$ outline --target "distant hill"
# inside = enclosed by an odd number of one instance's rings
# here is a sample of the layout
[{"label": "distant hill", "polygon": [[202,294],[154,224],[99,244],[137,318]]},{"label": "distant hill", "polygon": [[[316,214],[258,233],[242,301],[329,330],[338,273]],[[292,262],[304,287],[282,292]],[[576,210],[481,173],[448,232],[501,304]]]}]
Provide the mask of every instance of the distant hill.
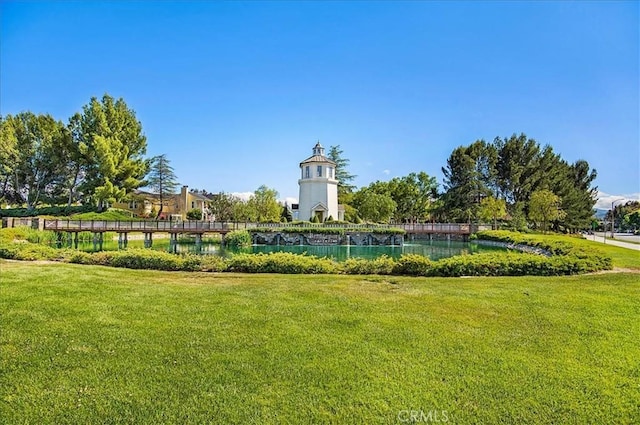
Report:
[{"label": "distant hill", "polygon": [[607,209],[601,209],[597,208],[595,209],[594,210],[594,216],[599,219],[603,219],[606,215],[609,210]]}]

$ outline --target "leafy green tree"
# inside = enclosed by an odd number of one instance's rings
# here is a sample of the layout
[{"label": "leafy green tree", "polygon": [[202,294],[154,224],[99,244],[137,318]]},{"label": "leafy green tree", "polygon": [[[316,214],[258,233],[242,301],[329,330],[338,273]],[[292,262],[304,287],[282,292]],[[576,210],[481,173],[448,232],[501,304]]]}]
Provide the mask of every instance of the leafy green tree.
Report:
[{"label": "leafy green tree", "polygon": [[548,225],[551,221],[562,219],[565,213],[561,209],[561,201],[559,197],[549,190],[539,190],[532,193],[529,203],[529,219],[534,222],[545,232],[546,232]]},{"label": "leafy green tree", "polygon": [[[221,192],[218,194],[212,195],[209,203],[209,207],[213,216],[216,221],[224,222],[235,221],[235,211],[238,204],[242,202],[240,199],[228,193]],[[237,221],[243,221],[242,219]]]},{"label": "leafy green tree", "polygon": [[233,209],[233,221],[238,222],[253,222],[257,221],[257,210],[254,205],[247,201],[239,200],[234,204]]},{"label": "leafy green tree", "polygon": [[506,218],[507,214],[506,206],[506,202],[502,199],[498,199],[494,197],[490,196],[483,199],[480,204],[480,209],[479,213],[481,219],[486,220],[492,220],[493,224],[492,228],[497,230],[497,220]]},{"label": "leafy green tree", "polygon": [[338,181],[338,197],[340,203],[344,203],[342,197],[346,194],[351,193],[355,190],[355,186],[352,183],[357,176],[350,174],[347,169],[350,161],[342,155],[345,153],[340,149],[340,145],[330,146],[327,156],[330,160],[336,163],[335,174],[336,178]]},{"label": "leafy green tree", "polygon": [[512,230],[523,231],[527,229],[527,217],[525,211],[525,202],[519,202],[511,207],[511,211],[510,215],[509,226]]},{"label": "leafy green tree", "polygon": [[255,211],[255,217],[258,222],[279,222],[280,219],[281,207],[277,200],[278,193],[275,189],[271,189],[264,185],[261,185],[254,193],[248,202],[248,206]]},{"label": "leafy green tree", "polygon": [[436,199],[437,195],[437,183],[435,177],[431,177],[423,171],[418,173],[411,173],[407,176],[394,178],[388,182],[388,190],[386,191],[396,203],[396,208],[393,219],[397,222],[423,222],[428,220],[430,216],[432,201]]},{"label": "leafy green tree", "polygon": [[640,209],[639,209],[629,213],[625,215],[623,220],[624,228],[628,230],[632,230],[636,231],[636,230],[640,229]]},{"label": "leafy green tree", "polygon": [[4,117],[0,116],[0,204],[8,203],[11,204],[23,202],[14,190],[14,181],[19,154],[18,149],[18,142],[15,130],[13,116]]},{"label": "leafy green tree", "polygon": [[368,221],[380,223],[385,223],[390,221],[396,209],[397,205],[390,195],[386,193],[379,193],[376,188],[370,186],[359,190],[354,196],[354,204],[358,212],[359,217]]},{"label": "leafy green tree", "polygon": [[106,203],[121,200],[131,191],[143,185],[143,179],[148,169],[148,163],[143,156],[146,152],[146,138],[142,132],[142,125],[137,119],[133,110],[128,107],[122,98],[117,100],[105,93],[101,100],[94,97],[84,106],[81,114],[74,115],[69,122],[77,150],[81,158],[81,172],[83,179],[80,190],[85,197],[94,198],[102,208]]},{"label": "leafy green tree", "polygon": [[615,221],[615,227],[619,229],[626,230],[630,228],[626,224],[626,216],[640,209],[640,202],[636,201],[628,201],[625,203],[620,203],[614,206],[612,218],[612,210],[609,210],[606,215],[605,218],[608,222]]},{"label": "leafy green tree", "polygon": [[160,204],[159,215],[163,212],[164,200],[170,195],[174,195],[179,185],[173,168],[170,163],[165,154],[151,158],[151,164],[146,186],[150,188],[159,196]]},{"label": "leafy green tree", "polygon": [[201,220],[203,216],[202,210],[198,209],[199,208],[195,208],[188,211],[186,215],[188,220]]},{"label": "leafy green tree", "polygon": [[79,132],[81,131],[80,122],[81,114],[74,114],[69,120],[67,127],[71,136],[68,140],[65,150],[66,154],[67,172],[67,179],[66,183],[67,189],[67,205],[70,206],[75,202],[82,201],[87,202],[91,194],[83,194],[81,190],[81,186],[84,182],[88,168],[87,159],[81,149]]},{"label": "leafy green tree", "polygon": [[5,178],[3,196],[8,197],[20,203],[25,202],[28,208],[33,208],[42,202],[57,203],[62,195],[64,188],[64,176],[66,172],[64,157],[64,147],[69,134],[62,122],[56,120],[49,115],[36,115],[30,112],[24,112],[14,116],[8,115],[2,122],[1,134],[3,147],[0,154],[3,158],[2,172]]}]

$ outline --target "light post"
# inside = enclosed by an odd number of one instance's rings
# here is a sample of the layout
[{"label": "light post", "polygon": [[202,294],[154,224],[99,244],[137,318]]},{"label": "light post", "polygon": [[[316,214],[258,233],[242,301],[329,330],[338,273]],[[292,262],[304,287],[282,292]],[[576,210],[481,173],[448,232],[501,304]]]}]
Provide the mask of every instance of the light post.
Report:
[{"label": "light post", "polygon": [[[625,200],[623,199],[620,199],[612,201],[611,216],[611,238],[614,239],[615,237],[614,233],[615,225],[615,215],[614,204],[617,202]],[[605,230],[605,234],[606,236],[606,232]]]}]

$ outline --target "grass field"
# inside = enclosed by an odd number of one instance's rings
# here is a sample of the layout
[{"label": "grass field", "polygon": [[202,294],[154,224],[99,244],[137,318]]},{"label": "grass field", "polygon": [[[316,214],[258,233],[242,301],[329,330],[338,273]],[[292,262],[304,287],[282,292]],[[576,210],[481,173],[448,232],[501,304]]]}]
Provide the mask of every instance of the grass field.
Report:
[{"label": "grass field", "polygon": [[[412,415],[419,422],[487,423],[640,423],[640,275],[629,272],[566,277],[468,278],[411,278],[370,276],[250,275],[142,271],[80,265],[0,261],[0,423],[180,423],[410,423]],[[615,266],[638,268],[637,259],[619,251]]]}]

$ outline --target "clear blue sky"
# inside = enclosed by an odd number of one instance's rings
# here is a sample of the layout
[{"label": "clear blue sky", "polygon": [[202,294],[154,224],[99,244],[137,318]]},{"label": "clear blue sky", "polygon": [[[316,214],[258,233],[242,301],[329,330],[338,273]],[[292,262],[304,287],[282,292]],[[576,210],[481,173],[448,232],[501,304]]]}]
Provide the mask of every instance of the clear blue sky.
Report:
[{"label": "clear blue sky", "polygon": [[278,190],[281,197],[297,197],[298,162],[309,156],[317,139],[326,147],[340,145],[359,186],[422,170],[442,181],[441,168],[454,147],[522,132],[543,144],[549,144],[569,162],[584,158],[598,173],[596,184],[606,194],[636,196],[640,191],[639,2],[330,2],[23,2],[3,1],[1,5],[0,112],[5,115],[27,110],[51,115],[65,122],[94,96],[123,97],[142,123],[148,142],[148,155],[167,154],[182,184],[213,191],[248,192],[263,184]]}]

